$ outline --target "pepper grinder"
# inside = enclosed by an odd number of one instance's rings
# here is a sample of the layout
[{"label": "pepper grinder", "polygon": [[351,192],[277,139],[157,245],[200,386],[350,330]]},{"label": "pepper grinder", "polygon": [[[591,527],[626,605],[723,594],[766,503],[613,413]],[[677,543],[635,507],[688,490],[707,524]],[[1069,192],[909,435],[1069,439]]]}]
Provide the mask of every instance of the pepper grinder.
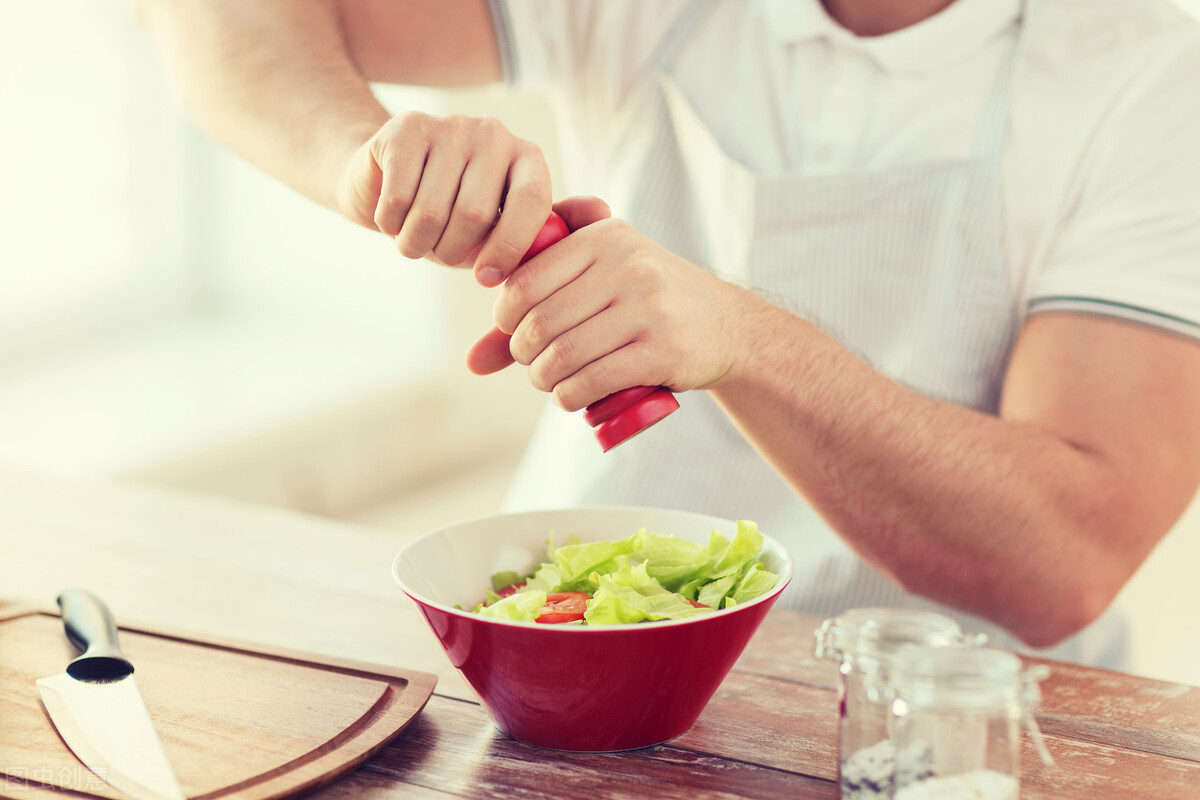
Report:
[{"label": "pepper grinder", "polygon": [[[586,407],[584,414],[585,421],[593,427],[595,436],[604,453],[641,432],[679,408],[679,404],[671,390],[661,386],[635,386],[618,391]],[[570,233],[564,220],[558,215],[552,212],[521,261],[521,265]]]}]

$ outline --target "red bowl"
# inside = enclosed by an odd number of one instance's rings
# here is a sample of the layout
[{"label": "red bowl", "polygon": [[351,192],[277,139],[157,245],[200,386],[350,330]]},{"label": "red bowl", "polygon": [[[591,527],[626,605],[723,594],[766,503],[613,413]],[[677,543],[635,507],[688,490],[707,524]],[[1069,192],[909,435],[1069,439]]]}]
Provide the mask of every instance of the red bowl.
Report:
[{"label": "red bowl", "polygon": [[792,559],[778,542],[764,534],[763,566],[781,576],[773,591],[734,608],[687,619],[606,627],[540,625],[491,619],[469,612],[482,599],[492,574],[506,569],[525,573],[546,560],[546,539],[552,534],[560,545],[572,533],[584,541],[621,539],[642,529],[706,544],[711,530],[732,537],[736,522],[692,513],[662,509],[605,507],[550,510],[501,515],[462,522],[429,532],[402,548],[393,562],[393,577],[421,611],[451,661],[475,691],[501,731],[520,742],[556,749],[597,753],[658,745],[683,733],[695,722],[792,576]]}]

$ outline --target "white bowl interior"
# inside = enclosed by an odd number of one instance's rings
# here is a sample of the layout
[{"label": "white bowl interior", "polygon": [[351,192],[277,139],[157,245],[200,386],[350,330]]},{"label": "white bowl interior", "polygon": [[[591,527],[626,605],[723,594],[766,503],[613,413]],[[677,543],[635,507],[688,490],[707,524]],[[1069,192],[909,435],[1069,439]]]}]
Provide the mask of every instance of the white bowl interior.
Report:
[{"label": "white bowl interior", "polygon": [[[736,522],[700,514],[666,509],[626,507],[596,507],[546,510],[497,515],[465,521],[431,531],[408,544],[397,555],[393,563],[393,577],[406,592],[428,602],[452,608],[458,606],[468,610],[481,601],[494,573],[512,569],[524,575],[546,560],[547,538],[553,533],[555,544],[563,544],[572,533],[584,542],[625,538],[644,528],[651,533],[674,536],[698,543],[706,543],[713,529],[730,538],[736,530]],[[792,578],[792,560],[782,546],[764,531],[763,566],[780,575],[780,587]]]}]

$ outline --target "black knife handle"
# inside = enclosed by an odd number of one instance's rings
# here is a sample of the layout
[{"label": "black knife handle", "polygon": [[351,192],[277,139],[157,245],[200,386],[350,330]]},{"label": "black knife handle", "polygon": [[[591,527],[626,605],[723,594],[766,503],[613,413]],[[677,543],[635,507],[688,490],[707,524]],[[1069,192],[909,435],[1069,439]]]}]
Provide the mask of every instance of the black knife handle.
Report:
[{"label": "black knife handle", "polygon": [[78,680],[113,680],[126,677],[133,672],[133,666],[121,651],[118,643],[116,623],[109,609],[101,599],[86,590],[72,588],[64,590],[57,599],[66,635],[73,645],[84,652],[69,664],[66,672]]}]

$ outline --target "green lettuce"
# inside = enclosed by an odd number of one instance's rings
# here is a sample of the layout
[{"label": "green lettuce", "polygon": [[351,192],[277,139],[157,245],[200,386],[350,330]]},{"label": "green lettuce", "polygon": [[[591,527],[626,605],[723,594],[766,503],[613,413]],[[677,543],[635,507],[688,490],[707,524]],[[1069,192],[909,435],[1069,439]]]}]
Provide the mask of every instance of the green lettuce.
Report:
[{"label": "green lettuce", "polygon": [[501,620],[534,622],[541,608],[546,602],[546,593],[542,591],[532,590],[528,591],[519,591],[478,609],[480,615]]},{"label": "green lettuce", "polygon": [[647,566],[644,562],[632,567],[626,565],[614,573],[607,575],[594,574],[592,578],[598,587],[588,605],[584,620],[591,625],[606,625],[639,622],[646,620],[678,619],[713,612],[712,608],[697,608],[681,595],[669,591],[657,580],[648,574]]},{"label": "green lettuce", "polygon": [[[703,545],[675,537],[650,533],[643,529],[624,539],[585,543],[572,536],[564,546],[556,547],[548,540],[548,561],[524,578],[525,587],[502,600],[490,589],[479,613],[502,619],[534,621],[547,593],[583,590],[591,594],[584,620],[590,625],[607,625],[689,617],[747,602],[772,590],[779,576],[765,569],[758,559],[764,539],[753,522],[738,521],[732,539],[713,530]],[[522,576],[510,572],[493,575],[495,590],[521,581]],[[706,608],[698,608],[688,601],[700,602]]]}]

